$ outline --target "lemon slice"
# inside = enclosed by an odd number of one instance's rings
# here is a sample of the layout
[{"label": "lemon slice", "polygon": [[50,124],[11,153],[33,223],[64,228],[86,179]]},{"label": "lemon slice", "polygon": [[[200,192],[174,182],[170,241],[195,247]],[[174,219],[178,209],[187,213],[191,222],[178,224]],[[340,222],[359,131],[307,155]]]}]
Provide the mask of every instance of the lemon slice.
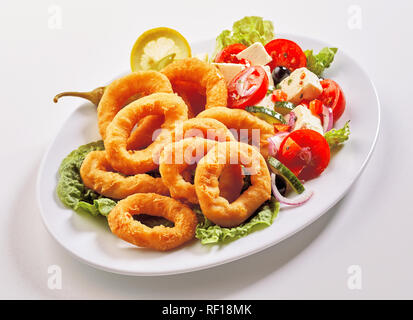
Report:
[{"label": "lemon slice", "polygon": [[191,49],[186,39],[177,31],[173,29],[165,27],[160,27],[148,30],[138,37],[134,45],[131,54],[130,62],[132,71],[145,70],[160,70],[175,59],[179,59],[186,58],[191,56]]}]

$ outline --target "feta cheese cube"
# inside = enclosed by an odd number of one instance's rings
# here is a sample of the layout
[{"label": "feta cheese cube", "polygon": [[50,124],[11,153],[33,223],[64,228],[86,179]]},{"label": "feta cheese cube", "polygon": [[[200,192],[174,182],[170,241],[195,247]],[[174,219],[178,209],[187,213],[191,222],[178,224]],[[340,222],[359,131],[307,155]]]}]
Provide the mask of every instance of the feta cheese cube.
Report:
[{"label": "feta cheese cube", "polygon": [[319,78],[313,73],[304,67],[295,70],[286,78],[280,83],[280,89],[287,94],[288,98],[287,99],[291,102],[297,104],[303,99],[310,100],[316,99],[323,91]]},{"label": "feta cheese cube", "polygon": [[245,65],[240,64],[228,63],[213,63],[219,70],[222,74],[227,84],[228,85],[231,80],[240,72],[245,68]]},{"label": "feta cheese cube", "polygon": [[266,96],[259,102],[254,105],[259,106],[261,106],[271,110],[274,111],[274,102],[272,100],[272,94],[266,94]]},{"label": "feta cheese cube", "polygon": [[303,105],[299,105],[292,110],[292,111],[296,116],[296,121],[293,130],[306,129],[310,129],[318,132],[323,135],[324,134],[323,129],[323,127],[321,121],[319,117],[313,115],[309,109],[305,106]]},{"label": "feta cheese cube", "polygon": [[256,42],[236,55],[237,59],[245,59],[250,61],[252,66],[253,65],[265,65],[272,61],[271,57],[267,52],[261,42]]}]

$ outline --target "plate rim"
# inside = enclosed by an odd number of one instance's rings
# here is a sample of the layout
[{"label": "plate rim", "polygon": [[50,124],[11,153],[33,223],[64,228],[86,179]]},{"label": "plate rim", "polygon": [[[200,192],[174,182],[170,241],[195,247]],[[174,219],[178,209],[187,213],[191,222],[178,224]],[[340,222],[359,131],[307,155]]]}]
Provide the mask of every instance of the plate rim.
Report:
[{"label": "plate rim", "polygon": [[[381,105],[377,89],[369,74],[362,65],[344,50],[340,49],[340,54],[351,60],[364,75],[367,79],[373,91],[377,104],[377,119],[375,135],[367,155],[357,172],[354,179],[343,191],[340,196],[327,207],[316,215],[289,233],[280,238],[275,239],[258,248],[250,249],[231,257],[199,266],[195,266],[185,269],[154,272],[134,272],[122,270],[112,267],[112,268],[88,260],[78,255],[69,248],[56,237],[51,229],[51,227],[47,221],[41,199],[41,192],[40,187],[43,173],[46,166],[46,161],[62,129],[67,122],[80,107],[81,105],[74,108],[68,115],[52,140],[48,145],[40,163],[36,179],[36,200],[44,226],[48,232],[56,242],[74,257],[85,264],[104,271],[117,274],[132,276],[161,276],[188,273],[211,268],[238,260],[257,253],[276,245],[298,233],[316,221],[338,203],[342,199],[346,196],[350,189],[359,178],[369,162],[377,144],[381,125]],[[316,42],[328,45],[326,42],[305,35],[297,34],[279,33],[284,37],[301,37]],[[201,39],[194,44],[210,41],[212,39]]]}]

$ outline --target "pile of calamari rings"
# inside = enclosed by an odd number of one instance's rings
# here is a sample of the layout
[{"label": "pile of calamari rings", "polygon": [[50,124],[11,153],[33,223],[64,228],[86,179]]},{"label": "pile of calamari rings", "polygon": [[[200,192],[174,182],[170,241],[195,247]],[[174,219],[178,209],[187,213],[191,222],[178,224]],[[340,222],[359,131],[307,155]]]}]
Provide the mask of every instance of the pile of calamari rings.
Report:
[{"label": "pile of calamari rings", "polygon": [[[98,106],[98,125],[105,147],[105,151],[95,151],[88,154],[81,166],[80,173],[84,185],[102,195],[119,201],[108,217],[109,226],[113,234],[134,245],[162,251],[171,250],[193,239],[198,221],[193,209],[194,205],[198,205],[209,220],[223,227],[237,226],[250,217],[261,204],[270,198],[271,190],[270,175],[265,161],[267,137],[273,135],[273,127],[245,111],[226,108],[227,90],[224,78],[215,66],[194,58],[176,60],[161,71],[141,71],[132,73],[116,80],[106,87]],[[138,216],[143,214],[164,218],[172,222],[172,227],[160,225],[150,227],[139,221]],[[250,134],[255,128],[260,132],[258,142],[255,146],[248,145],[251,141],[238,142],[236,136],[242,128]],[[251,186],[243,192],[245,174],[251,174]]]}]

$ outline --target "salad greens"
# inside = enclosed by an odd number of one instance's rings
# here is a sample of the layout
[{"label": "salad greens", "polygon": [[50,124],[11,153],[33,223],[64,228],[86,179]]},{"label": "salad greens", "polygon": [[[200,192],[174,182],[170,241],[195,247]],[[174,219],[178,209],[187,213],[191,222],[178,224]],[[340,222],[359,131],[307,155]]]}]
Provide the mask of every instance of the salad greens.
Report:
[{"label": "salad greens", "polygon": [[328,143],[330,147],[330,149],[332,149],[340,145],[349,139],[350,132],[349,123],[351,121],[347,121],[343,127],[344,128],[338,129],[331,129],[330,131],[326,132],[324,136]]},{"label": "salad greens", "polygon": [[212,223],[212,222],[205,217],[203,222],[199,223],[196,230],[196,238],[200,239],[202,244],[223,244],[238,239],[251,233],[262,227],[270,226],[277,215],[279,210],[279,202],[274,198],[270,198],[272,199],[263,204],[251,218],[242,224],[236,227],[230,228],[221,227]]},{"label": "salad greens", "polygon": [[319,53],[315,55],[312,50],[307,50],[304,52],[307,58],[307,69],[311,71],[317,75],[317,76],[321,76],[321,75],[326,68],[329,68],[334,59],[334,57],[338,50],[337,48],[333,48],[325,47]]},{"label": "salad greens", "polygon": [[260,42],[264,45],[268,42],[274,38],[274,27],[272,21],[265,20],[261,17],[255,16],[247,16],[242,19],[235,22],[233,25],[232,31],[228,30],[222,31],[220,35],[216,39],[216,45],[214,53],[212,56],[213,59],[219,51],[231,44],[237,43],[241,43],[247,46],[251,45],[256,42]]},{"label": "salad greens", "polygon": [[79,147],[79,148],[71,152],[62,162],[59,169],[59,179],[57,187],[57,195],[64,205],[79,213],[88,213],[94,216],[102,215],[107,216],[116,204],[116,201],[102,196],[88,188],[83,183],[80,174],[80,167],[87,154],[96,150],[104,150],[103,141],[97,141]]}]

